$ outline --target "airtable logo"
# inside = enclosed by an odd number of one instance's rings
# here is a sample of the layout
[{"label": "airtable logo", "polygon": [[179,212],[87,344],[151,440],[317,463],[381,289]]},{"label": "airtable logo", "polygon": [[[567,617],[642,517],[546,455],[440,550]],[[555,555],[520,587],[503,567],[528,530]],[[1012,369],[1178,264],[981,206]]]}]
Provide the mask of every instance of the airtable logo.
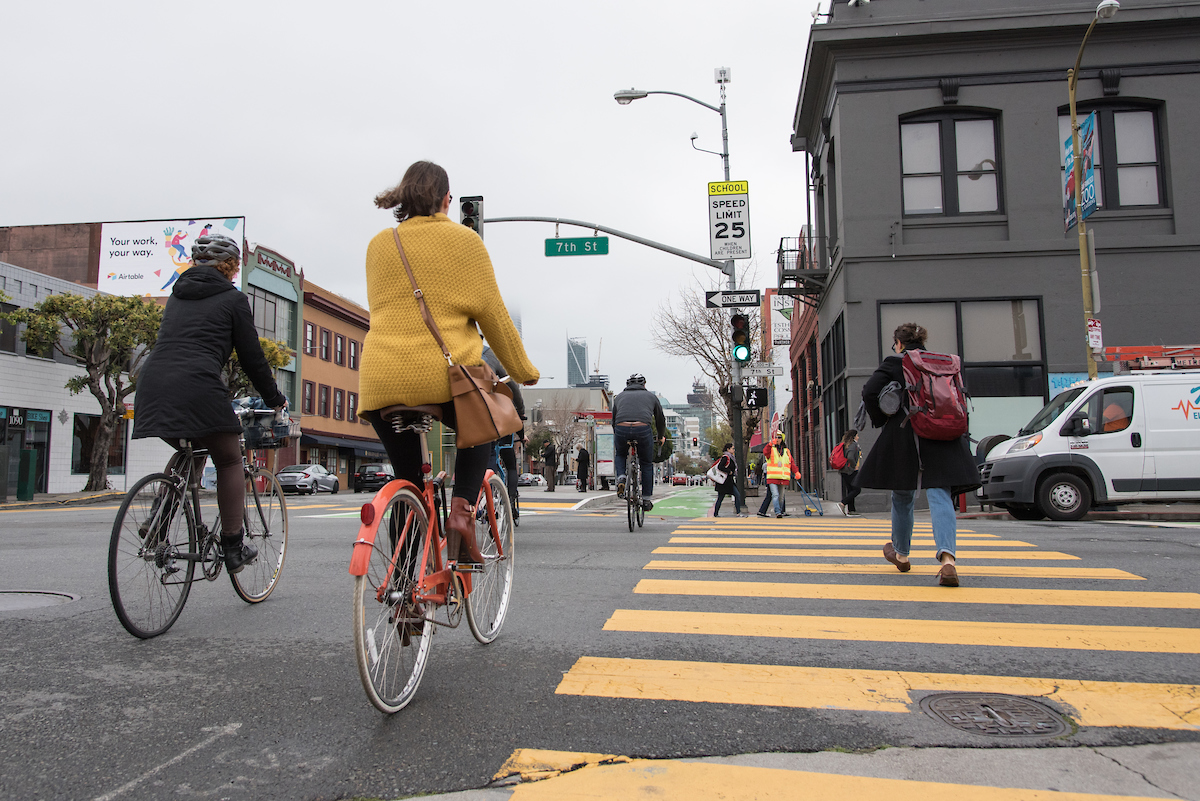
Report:
[{"label": "airtable logo", "polygon": [[1200,387],[1194,387],[1189,392],[1196,397],[1193,399],[1184,398],[1171,410],[1178,410],[1182,411],[1186,419],[1200,420]]}]

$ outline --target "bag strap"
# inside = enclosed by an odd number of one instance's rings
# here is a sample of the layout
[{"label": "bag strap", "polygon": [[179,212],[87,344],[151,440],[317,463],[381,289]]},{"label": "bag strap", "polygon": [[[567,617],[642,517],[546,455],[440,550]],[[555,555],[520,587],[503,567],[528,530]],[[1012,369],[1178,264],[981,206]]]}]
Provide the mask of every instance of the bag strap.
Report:
[{"label": "bag strap", "polygon": [[413,289],[413,293],[424,321],[440,348],[449,365],[453,366],[451,355],[429,310],[422,293],[416,282],[414,275],[399,237],[397,229],[393,228],[394,241]]}]

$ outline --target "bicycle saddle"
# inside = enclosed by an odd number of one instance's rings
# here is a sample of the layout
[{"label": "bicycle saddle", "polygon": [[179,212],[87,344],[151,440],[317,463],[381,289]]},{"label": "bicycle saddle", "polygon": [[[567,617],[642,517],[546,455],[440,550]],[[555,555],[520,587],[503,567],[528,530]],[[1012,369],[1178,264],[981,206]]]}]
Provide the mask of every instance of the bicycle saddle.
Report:
[{"label": "bicycle saddle", "polygon": [[383,408],[379,413],[381,419],[390,423],[396,432],[400,433],[406,430],[429,431],[434,421],[442,421],[442,410],[440,406],[434,405],[421,405],[415,406],[393,405]]}]

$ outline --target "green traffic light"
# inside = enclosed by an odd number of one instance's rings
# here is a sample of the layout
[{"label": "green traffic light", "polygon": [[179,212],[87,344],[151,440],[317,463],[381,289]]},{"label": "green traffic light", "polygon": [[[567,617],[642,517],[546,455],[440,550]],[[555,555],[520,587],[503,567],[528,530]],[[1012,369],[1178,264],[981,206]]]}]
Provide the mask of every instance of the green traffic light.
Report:
[{"label": "green traffic light", "polygon": [[748,346],[743,344],[734,345],[733,352],[733,358],[737,361],[744,362],[750,360],[750,350]]}]

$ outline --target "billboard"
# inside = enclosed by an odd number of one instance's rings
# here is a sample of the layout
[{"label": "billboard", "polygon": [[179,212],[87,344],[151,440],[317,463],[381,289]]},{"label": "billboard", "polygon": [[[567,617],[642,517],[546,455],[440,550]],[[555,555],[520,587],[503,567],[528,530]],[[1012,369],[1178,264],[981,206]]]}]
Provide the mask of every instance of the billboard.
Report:
[{"label": "billboard", "polygon": [[102,223],[97,289],[104,293],[127,296],[164,297],[169,295],[178,276],[192,266],[190,251],[195,239],[208,234],[219,234],[229,237],[243,247],[245,217],[222,217],[200,219]]}]

